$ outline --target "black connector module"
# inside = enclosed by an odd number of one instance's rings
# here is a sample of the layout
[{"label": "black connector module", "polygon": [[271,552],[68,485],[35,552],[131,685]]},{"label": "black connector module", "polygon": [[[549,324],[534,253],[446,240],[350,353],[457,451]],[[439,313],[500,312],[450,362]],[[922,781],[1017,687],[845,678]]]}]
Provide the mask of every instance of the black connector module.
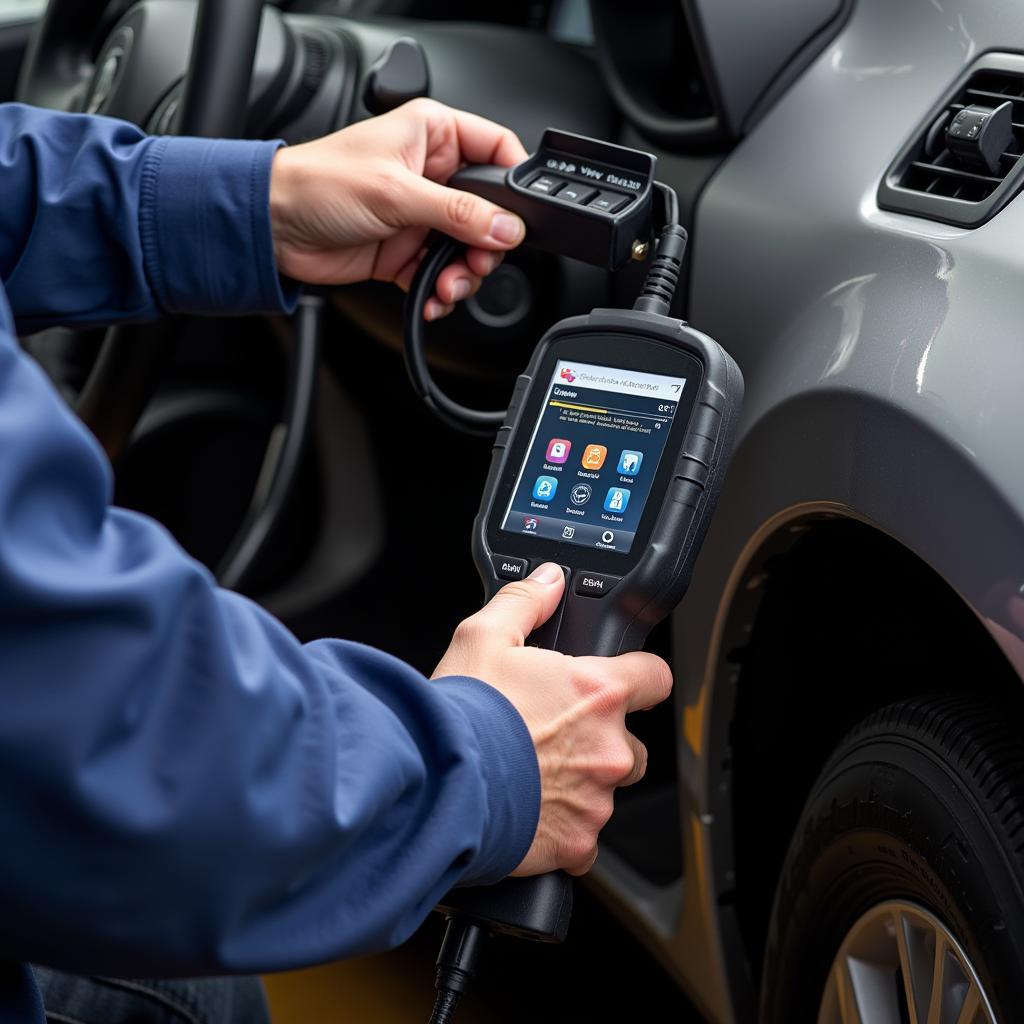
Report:
[{"label": "black connector module", "polygon": [[455,173],[448,183],[451,187],[470,191],[520,215],[527,226],[527,245],[612,270],[620,269],[634,257],[651,238],[653,197],[656,156],[554,129],[546,129],[537,152],[512,169],[488,165],[469,166]]}]

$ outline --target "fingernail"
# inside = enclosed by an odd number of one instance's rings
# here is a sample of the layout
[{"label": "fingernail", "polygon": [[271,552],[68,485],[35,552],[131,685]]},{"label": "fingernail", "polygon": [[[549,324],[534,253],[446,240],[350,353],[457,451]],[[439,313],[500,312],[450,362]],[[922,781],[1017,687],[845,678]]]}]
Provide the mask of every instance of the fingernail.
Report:
[{"label": "fingernail", "polygon": [[563,573],[560,567],[554,563],[544,563],[532,572],[529,578],[538,582],[549,585],[559,581],[563,578]]},{"label": "fingernail", "polygon": [[525,232],[525,226],[520,218],[512,214],[499,213],[494,216],[491,224],[490,235],[496,241],[507,244],[518,242]]},{"label": "fingernail", "polygon": [[452,288],[452,301],[456,302],[465,298],[469,295],[471,288],[471,283],[467,278],[462,278],[456,280]]}]

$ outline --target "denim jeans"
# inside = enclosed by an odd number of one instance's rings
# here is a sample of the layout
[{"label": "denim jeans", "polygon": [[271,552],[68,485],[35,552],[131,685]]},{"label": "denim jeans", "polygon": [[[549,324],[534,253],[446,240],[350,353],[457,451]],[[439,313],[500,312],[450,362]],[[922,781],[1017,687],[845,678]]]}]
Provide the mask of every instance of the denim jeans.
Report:
[{"label": "denim jeans", "polygon": [[48,1024],[269,1024],[270,1018],[261,983],[258,978],[219,978],[176,980],[146,980],[75,976],[35,966],[33,970],[42,995]]}]

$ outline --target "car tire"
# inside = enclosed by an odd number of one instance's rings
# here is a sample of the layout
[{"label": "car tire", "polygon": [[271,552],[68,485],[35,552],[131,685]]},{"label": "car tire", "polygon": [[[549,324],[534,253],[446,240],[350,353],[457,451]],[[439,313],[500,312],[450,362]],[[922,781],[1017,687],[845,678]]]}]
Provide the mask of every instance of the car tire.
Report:
[{"label": "car tire", "polygon": [[[855,968],[886,962],[882,952],[851,963],[848,952],[864,921],[883,913],[888,934],[916,935],[914,920],[927,930],[929,920],[938,926],[933,942],[945,941],[961,960],[966,958],[997,1022],[1024,1021],[1024,729],[1007,713],[972,698],[943,695],[904,700],[871,714],[848,734],[825,767],[812,790],[786,858],[776,894],[765,954],[760,1007],[762,1024],[783,1024],[852,1019],[868,1024],[912,1019],[905,1004],[913,999],[920,1020],[959,1021],[959,1010],[933,1017],[921,1008],[939,998],[938,987],[926,993],[932,976],[915,978],[906,937],[890,983],[902,1002],[894,1012],[833,1013],[823,998],[845,982],[849,1000]],[[989,1019],[986,1014],[968,1015],[971,1024]],[[867,998],[858,991],[854,1002],[860,1006]],[[944,998],[958,998],[955,986]]]}]

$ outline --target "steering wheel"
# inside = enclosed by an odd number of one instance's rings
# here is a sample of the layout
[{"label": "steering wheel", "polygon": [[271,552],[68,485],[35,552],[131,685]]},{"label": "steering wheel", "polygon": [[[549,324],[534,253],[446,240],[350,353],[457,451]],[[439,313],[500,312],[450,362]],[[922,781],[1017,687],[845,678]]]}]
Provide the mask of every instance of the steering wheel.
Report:
[{"label": "steering wheel", "polygon": [[[108,0],[51,0],[32,37],[19,80],[17,98],[23,102],[60,110],[106,114],[148,127],[158,114],[160,131],[207,137],[240,137],[246,121],[250,84],[264,5],[263,0],[141,0],[125,12],[128,3]],[[283,444],[281,430],[274,431],[249,511],[217,572],[223,585],[241,588],[271,533],[297,474],[311,417],[319,341],[320,303],[316,297],[304,300],[297,321],[285,406]],[[119,327],[108,331],[99,355],[76,404],[76,411],[115,462],[126,446],[175,349],[177,332],[172,317],[152,325]],[[181,79],[185,78],[177,111],[168,111],[168,101]],[[104,30],[110,30],[100,47],[95,46]],[[111,15],[124,14],[110,27]]]}]

